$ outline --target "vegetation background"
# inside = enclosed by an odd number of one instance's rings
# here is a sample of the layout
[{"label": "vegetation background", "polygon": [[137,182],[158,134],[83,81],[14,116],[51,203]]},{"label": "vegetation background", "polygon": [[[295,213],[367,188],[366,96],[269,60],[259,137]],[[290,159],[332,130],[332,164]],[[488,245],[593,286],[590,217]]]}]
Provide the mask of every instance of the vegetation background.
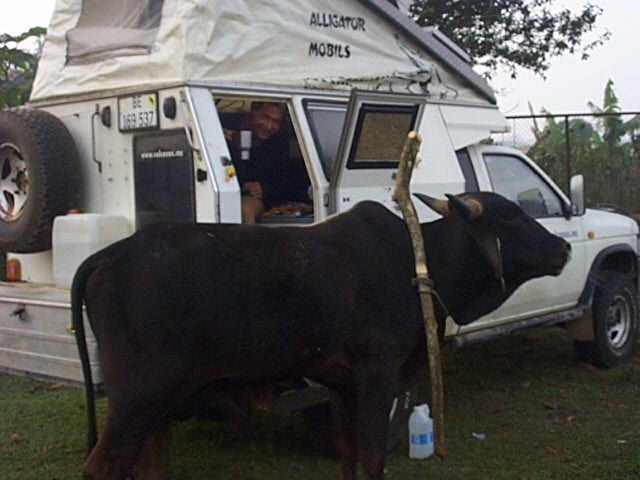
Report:
[{"label": "vegetation background", "polygon": [[511,119],[512,131],[505,135],[496,136],[494,140],[523,150],[567,192],[569,174],[583,174],[585,178],[588,206],[604,208],[630,214],[640,214],[640,189],[638,183],[640,176],[640,112],[623,112],[615,93],[614,82],[610,79],[605,86],[601,105],[589,101],[590,112],[572,115],[557,115],[545,110],[538,116],[519,116]]}]

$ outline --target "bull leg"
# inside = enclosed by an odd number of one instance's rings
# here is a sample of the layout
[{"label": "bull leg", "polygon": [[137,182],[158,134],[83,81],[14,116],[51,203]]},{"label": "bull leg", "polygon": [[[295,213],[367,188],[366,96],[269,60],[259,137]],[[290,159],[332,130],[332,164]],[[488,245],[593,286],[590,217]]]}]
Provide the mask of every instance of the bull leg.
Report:
[{"label": "bull leg", "polygon": [[86,480],[126,480],[148,436],[158,419],[150,414],[148,410],[137,410],[125,405],[118,405],[111,400],[108,407],[104,431],[86,461],[83,470],[83,475]]},{"label": "bull leg", "polygon": [[356,423],[356,404],[355,397],[351,394],[331,392],[331,414],[335,436],[335,447],[341,461],[343,480],[355,480],[357,476],[357,446]]},{"label": "bull leg", "polygon": [[169,469],[170,447],[171,434],[170,427],[170,420],[167,418],[151,433],[146,442],[141,454],[132,471],[132,477],[136,480],[169,480]]},{"label": "bull leg", "polygon": [[255,436],[255,428],[251,395],[251,391],[247,389],[232,389],[228,392],[224,391],[213,391],[209,393],[209,398],[211,402],[212,406],[219,408],[226,414],[241,438],[248,442],[254,440]]},{"label": "bull leg", "polygon": [[390,409],[394,394],[393,373],[389,368],[368,365],[357,367],[354,371],[357,387],[357,428],[358,436],[357,441],[360,460],[362,461],[367,480],[383,480],[386,452],[386,442],[388,431]]}]

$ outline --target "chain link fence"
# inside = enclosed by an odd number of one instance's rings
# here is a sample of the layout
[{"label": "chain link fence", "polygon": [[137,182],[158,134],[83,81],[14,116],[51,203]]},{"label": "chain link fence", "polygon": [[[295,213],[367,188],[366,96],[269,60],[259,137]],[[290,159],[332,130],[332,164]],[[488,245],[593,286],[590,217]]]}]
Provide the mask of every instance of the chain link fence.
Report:
[{"label": "chain link fence", "polygon": [[640,214],[640,112],[616,112],[612,113],[550,114],[507,117],[511,127],[510,132],[493,135],[492,142],[514,147],[524,152],[549,174],[558,185],[567,193],[571,175],[580,174],[585,176],[587,206],[604,208],[629,214]]}]

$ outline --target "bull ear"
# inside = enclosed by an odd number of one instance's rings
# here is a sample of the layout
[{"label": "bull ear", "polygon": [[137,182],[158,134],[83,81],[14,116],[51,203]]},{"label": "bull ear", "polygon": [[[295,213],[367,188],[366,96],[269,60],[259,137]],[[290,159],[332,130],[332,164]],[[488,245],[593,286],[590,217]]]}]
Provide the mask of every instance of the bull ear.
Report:
[{"label": "bull ear", "polygon": [[477,218],[481,216],[483,211],[482,204],[478,201],[474,199],[463,199],[456,195],[446,194],[446,195],[449,200],[450,205],[454,207],[461,215],[464,219],[468,220],[472,220]]},{"label": "bull ear", "polygon": [[416,197],[431,209],[435,212],[445,217],[449,214],[450,210],[448,201],[441,199],[436,199],[432,197],[419,193],[414,193],[415,198]]},{"label": "bull ear", "polygon": [[506,287],[503,272],[503,265],[500,239],[491,233],[484,230],[476,229],[472,229],[470,233],[483,255],[488,261],[494,271],[495,278],[501,282],[503,292],[506,291]]}]

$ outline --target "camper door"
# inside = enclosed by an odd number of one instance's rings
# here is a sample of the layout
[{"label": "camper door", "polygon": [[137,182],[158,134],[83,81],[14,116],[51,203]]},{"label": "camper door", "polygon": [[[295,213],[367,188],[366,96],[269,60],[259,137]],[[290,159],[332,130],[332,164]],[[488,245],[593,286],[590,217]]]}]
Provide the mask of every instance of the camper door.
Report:
[{"label": "camper door", "polygon": [[346,210],[358,202],[367,199],[376,200],[390,207],[394,204],[391,199],[395,185],[395,178],[400,156],[407,137],[408,132],[417,128],[424,110],[425,98],[412,95],[354,91],[351,96],[344,124],[335,167],[332,173],[331,184],[331,210],[338,212]]}]

